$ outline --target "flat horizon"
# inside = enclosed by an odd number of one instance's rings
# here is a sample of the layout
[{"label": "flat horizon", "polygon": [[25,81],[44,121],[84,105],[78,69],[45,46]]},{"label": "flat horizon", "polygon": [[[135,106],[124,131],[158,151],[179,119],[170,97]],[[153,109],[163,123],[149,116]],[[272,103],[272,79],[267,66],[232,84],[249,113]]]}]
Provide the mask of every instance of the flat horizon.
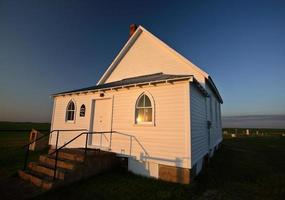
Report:
[{"label": "flat horizon", "polygon": [[[222,127],[225,128],[254,128],[275,129],[285,129],[285,115],[239,115],[235,116],[222,116]],[[24,121],[17,120],[19,121],[9,120],[2,120],[4,121],[0,121],[1,122],[9,122],[30,123],[50,123],[50,121],[28,121],[22,120]]]}]

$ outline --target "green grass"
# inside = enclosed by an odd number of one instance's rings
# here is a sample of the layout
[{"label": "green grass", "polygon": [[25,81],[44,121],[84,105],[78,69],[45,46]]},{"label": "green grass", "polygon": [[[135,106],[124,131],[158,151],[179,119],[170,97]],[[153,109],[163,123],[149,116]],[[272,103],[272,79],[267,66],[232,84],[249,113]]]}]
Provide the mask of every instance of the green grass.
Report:
[{"label": "green grass", "polygon": [[224,140],[223,147],[220,151],[214,158],[210,166],[203,175],[199,177],[199,182],[207,187],[205,188],[217,190],[223,197],[231,199],[285,199],[285,137],[271,136],[264,137],[244,137]]},{"label": "green grass", "polygon": [[62,198],[66,197],[69,199],[100,197],[100,199],[197,199],[277,199],[285,199],[285,137],[268,136],[266,137],[249,137],[229,139],[224,140],[222,148],[218,151],[208,167],[199,175],[194,183],[190,185],[184,185],[167,183],[134,175],[129,173],[115,172],[100,175],[63,188],[57,189],[44,194],[39,199]]},{"label": "green grass", "polygon": [[41,123],[23,122],[6,122],[2,121],[1,123],[0,121],[0,131],[7,131],[5,130],[12,131],[29,131],[33,128],[39,130],[45,130],[45,131],[50,129],[50,124],[48,123]]},{"label": "green grass", "polygon": [[267,128],[269,129],[261,128],[223,128],[223,132],[227,132],[229,134],[235,133],[240,134],[245,134],[247,129],[248,129],[251,135],[256,135],[258,131],[258,134],[262,134],[263,133],[269,135],[282,135],[280,134],[285,133],[285,130],[283,129],[273,129]]},{"label": "green grass", "polygon": [[[207,168],[197,177],[196,181],[189,185],[183,185],[163,182],[148,178],[141,177],[127,172],[117,171],[99,175],[73,184],[68,186],[45,192],[36,197],[36,199],[122,199],[126,200],[131,199],[213,199],[232,199],[236,200],[243,199],[257,200],[262,199],[285,199],[285,137],[273,136],[246,137],[230,138],[224,139],[222,148],[217,152]],[[4,133],[0,132],[0,181],[3,176],[13,176],[17,170],[22,167],[24,151],[19,147],[28,141],[28,132],[22,132]],[[36,158],[37,154],[32,156]]]},{"label": "green grass", "polygon": [[[36,128],[38,130],[49,130],[50,125],[45,123],[24,123],[4,122],[0,122],[0,179],[16,174],[17,170],[22,168],[24,162],[25,150],[21,147],[29,142],[29,133],[32,128]],[[30,152],[29,160],[35,160],[41,152]]]},{"label": "green grass", "polygon": [[87,179],[75,184],[51,191],[45,194],[39,196],[38,199],[49,199],[53,198],[60,199],[66,198],[67,199],[90,199],[94,198],[103,199],[122,199],[126,200],[131,199],[188,199],[191,195],[188,190],[188,186],[163,182],[152,179],[134,175],[130,173],[117,171],[116,172],[101,174],[93,178]]},{"label": "green grass", "polygon": [[[24,160],[26,151],[25,150],[25,149],[21,147],[27,143],[28,143],[28,135],[21,132],[18,132],[14,133],[7,133],[9,134],[0,133],[0,179],[15,175],[17,171],[18,170],[23,168]],[[38,156],[42,153],[47,151],[45,150],[46,151],[38,152],[34,152],[30,151],[29,154],[28,161],[30,161],[37,160]]]}]

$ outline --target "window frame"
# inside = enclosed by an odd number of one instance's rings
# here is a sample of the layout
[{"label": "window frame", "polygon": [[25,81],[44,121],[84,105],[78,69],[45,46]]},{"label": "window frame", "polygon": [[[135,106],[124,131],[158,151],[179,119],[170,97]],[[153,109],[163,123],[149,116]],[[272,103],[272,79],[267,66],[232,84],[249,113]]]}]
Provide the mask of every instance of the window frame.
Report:
[{"label": "window frame", "polygon": [[[85,117],[86,115],[86,108],[85,104],[82,104],[80,107],[79,113],[79,117]],[[81,115],[81,111],[83,108],[84,106],[84,113],[85,114]]]},{"label": "window frame", "polygon": [[[65,122],[70,123],[75,123],[76,115],[76,104],[74,100],[72,98],[68,103],[66,109],[65,118]],[[69,112],[73,112],[73,120],[69,120],[68,118],[68,114]],[[74,106],[74,110],[69,110],[69,107],[72,102]]]},{"label": "window frame", "polygon": [[219,125],[219,113],[218,106],[218,102],[216,99],[216,106],[215,104],[216,110],[216,127],[220,126]]},{"label": "window frame", "polygon": [[[134,108],[134,125],[139,125],[137,126],[144,125],[149,125],[154,126],[155,124],[155,104],[153,99],[151,95],[148,92],[144,92],[140,94],[137,99]],[[144,121],[138,122],[137,120],[138,110],[141,109],[151,109],[151,121]],[[146,106],[144,105],[142,106],[138,106],[138,104],[141,99],[144,95],[148,98],[151,104],[150,106]]]}]

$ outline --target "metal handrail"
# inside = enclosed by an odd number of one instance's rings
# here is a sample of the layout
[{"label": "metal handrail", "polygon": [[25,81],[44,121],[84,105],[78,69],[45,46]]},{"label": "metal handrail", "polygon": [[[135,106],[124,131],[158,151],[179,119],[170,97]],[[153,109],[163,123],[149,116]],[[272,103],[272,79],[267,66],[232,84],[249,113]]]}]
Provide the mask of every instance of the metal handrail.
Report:
[{"label": "metal handrail", "polygon": [[[132,139],[134,139],[142,149],[145,153],[148,157],[149,156],[148,152],[146,150],[135,136],[133,135],[128,134],[119,132],[117,131],[113,131],[113,133],[114,133],[125,136],[130,137],[130,148],[132,145]],[[131,151],[130,149],[130,153],[131,155]]]},{"label": "metal handrail", "polygon": [[[92,134],[100,134],[109,133],[113,132],[114,134],[114,131],[107,131],[105,132],[83,132],[78,135],[63,145],[59,148],[54,150],[51,154],[50,152],[49,155],[51,155],[55,153],[55,152],[60,150],[62,149],[69,144],[78,138],[82,135],[87,134],[87,135]],[[87,140],[88,142],[88,138],[87,136]],[[86,144],[85,146],[87,146]]]},{"label": "metal handrail", "polygon": [[49,155],[56,154],[55,157],[54,173],[53,180],[57,179],[56,178],[57,166],[58,159],[58,155],[59,151],[83,135],[86,135],[86,138],[84,152],[84,162],[86,161],[87,151],[88,137],[91,133],[91,135],[96,134],[101,134],[110,133],[110,148],[111,150],[111,146],[112,134],[115,133],[126,136],[130,137],[130,155],[131,153],[132,141],[133,139],[138,143],[145,153],[147,155],[149,155],[145,149],[137,139],[135,136],[110,130],[112,131],[92,132],[83,132],[79,134],[60,147],[58,148],[57,149],[58,143],[58,134],[57,136],[56,143],[56,147],[54,151],[48,154]]},{"label": "metal handrail", "polygon": [[53,180],[57,179],[56,178],[57,165],[58,157],[58,152],[66,146],[81,136],[85,134],[86,134],[86,139],[84,153],[84,163],[86,158],[87,152],[87,148],[88,138],[89,134],[97,134],[112,133],[112,131],[107,131],[109,132],[83,132],[78,135],[63,145],[59,148],[57,148],[58,140],[58,139],[57,137],[56,144],[56,149],[52,152],[48,154],[51,155],[55,153],[56,153],[55,160],[54,173]]},{"label": "metal handrail", "polygon": [[55,131],[57,130],[54,130],[50,132],[46,134],[45,134],[42,136],[33,140],[34,141],[31,141],[23,146],[21,147],[24,148],[27,146],[28,146],[41,139],[44,138],[49,135]]},{"label": "metal handrail", "polygon": [[27,162],[29,154],[29,149],[30,145],[50,135],[54,132],[56,131],[57,133],[57,140],[58,142],[59,132],[72,131],[85,131],[88,129],[72,129],[68,130],[64,129],[66,130],[53,130],[49,132],[50,133],[44,135],[40,137],[35,139],[36,140],[31,141],[27,144],[21,147],[23,148],[27,147],[26,153],[25,157],[23,170],[25,170],[27,165]]},{"label": "metal handrail", "polygon": [[68,130],[64,129],[66,130],[53,130],[46,134],[40,137],[35,139],[35,140],[32,141],[27,144],[26,143],[23,147],[22,145],[22,148],[26,148],[25,147],[30,145],[39,140],[47,136],[56,131],[62,132],[67,131],[85,131],[88,129],[74,129]]}]

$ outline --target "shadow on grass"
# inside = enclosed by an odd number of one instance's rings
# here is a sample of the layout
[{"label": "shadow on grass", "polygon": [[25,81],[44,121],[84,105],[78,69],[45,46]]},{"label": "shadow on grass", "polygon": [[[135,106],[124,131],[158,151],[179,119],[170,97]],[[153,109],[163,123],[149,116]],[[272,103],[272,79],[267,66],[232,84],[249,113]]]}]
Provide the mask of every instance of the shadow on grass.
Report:
[{"label": "shadow on grass", "polygon": [[[285,137],[269,136],[264,137],[251,137],[233,138],[225,139],[221,148],[211,160],[210,164],[203,171],[191,185],[183,185],[159,181],[154,179],[146,178],[122,171],[115,171],[103,174],[75,183],[71,185],[46,192],[40,194],[36,199],[122,199],[126,200],[131,199],[231,199],[285,199]],[[10,177],[15,176],[16,171],[23,167],[25,151],[19,147],[27,142],[27,133],[23,134],[18,133],[12,134],[1,134],[0,147],[0,179],[3,180],[3,177]],[[42,152],[36,152],[31,154],[31,160],[37,160],[37,158]],[[16,188],[13,188],[8,192],[19,193]]]},{"label": "shadow on grass", "polygon": [[69,186],[61,188],[42,194],[38,199],[62,198],[73,199],[83,198],[84,199],[122,199],[126,200],[131,199],[224,199],[285,199],[285,142],[285,138],[275,137],[265,137],[261,138],[238,138],[225,140],[221,148],[212,159],[210,163],[196,179],[191,185],[183,185],[159,181],[154,179],[146,178],[129,173],[120,171],[116,171],[99,175],[86,180],[81,181]]}]

